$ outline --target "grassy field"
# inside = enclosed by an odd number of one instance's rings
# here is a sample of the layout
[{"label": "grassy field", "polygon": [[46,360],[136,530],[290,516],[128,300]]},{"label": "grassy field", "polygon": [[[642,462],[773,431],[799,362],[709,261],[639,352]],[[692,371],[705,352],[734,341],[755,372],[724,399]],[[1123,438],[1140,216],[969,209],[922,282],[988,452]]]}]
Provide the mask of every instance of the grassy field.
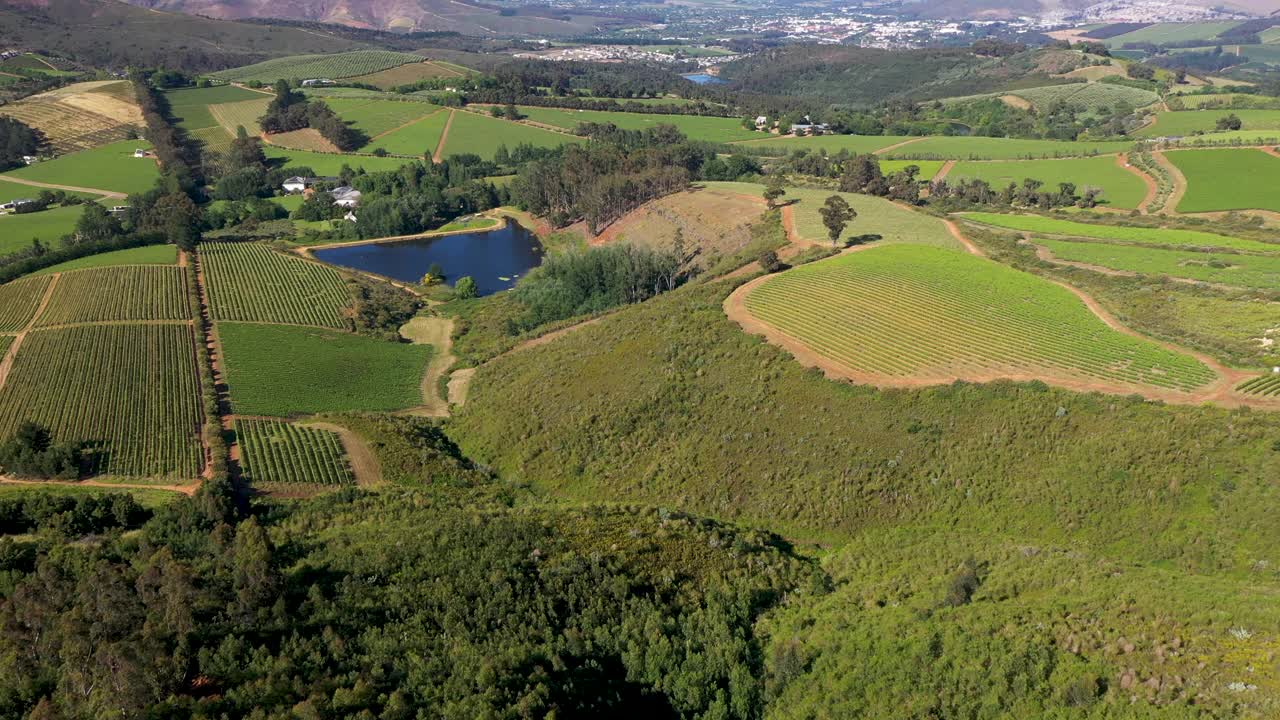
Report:
[{"label": "grassy field", "polygon": [[190,320],[192,316],[192,309],[188,300],[186,270],[175,266],[131,266],[80,270],[61,274],[45,309],[37,320],[37,327],[96,322]]},{"label": "grassy field", "polygon": [[214,72],[209,75],[215,79],[231,82],[241,82],[258,81],[264,83],[271,83],[279,79],[302,80],[316,78],[340,79],[370,74],[407,64],[421,62],[423,58],[417,55],[388,51],[361,50],[342,53],[315,55],[301,55],[278,58],[247,66]]},{"label": "grassy field", "polygon": [[674,125],[690,139],[714,142],[727,142],[753,139],[760,136],[758,132],[743,128],[741,119],[705,116],[653,114],[605,111],[575,110],[526,106],[519,109],[531,121],[572,131],[581,123],[611,123],[623,129],[634,130],[648,129],[660,124]]},{"label": "grassy field", "polygon": [[386,90],[402,85],[412,84],[424,79],[443,77],[464,77],[466,73],[444,65],[428,61],[401,65],[397,67],[354,78],[354,81],[373,86]]},{"label": "grassy field", "polygon": [[199,251],[208,291],[211,315],[216,322],[226,320],[307,325],[341,329],[348,326],[342,315],[350,300],[341,275],[330,266],[283,254],[263,245],[240,243],[204,243]]},{"label": "grassy field", "polygon": [[214,105],[268,98],[263,94],[234,86],[226,85],[203,88],[186,88],[167,91],[164,95],[170,104],[171,111],[178,120],[178,124],[189,131],[217,126],[218,122],[210,112],[209,105]]},{"label": "grassy field", "polygon": [[[1273,191],[1280,183],[1280,159],[1255,149],[1223,149],[1219,150],[1186,150],[1165,152],[1165,156],[1181,171],[1187,182],[1187,191],[1175,210],[1189,213],[1224,210],[1251,209],[1280,210],[1280,196]],[[1241,178],[1248,178],[1249,182],[1241,182]]]},{"label": "grassy field", "polygon": [[371,172],[397,169],[409,161],[403,158],[347,155],[293,150],[270,146],[264,146],[264,153],[269,160],[275,159],[281,166],[308,167],[317,175],[337,176],[344,165],[354,168],[362,168]]},{"label": "grassy field", "polygon": [[1210,382],[1216,376],[1197,360],[1109,329],[1070,291],[995,262],[963,253],[933,248],[899,246],[875,249],[795,268],[770,279],[747,295],[746,304],[752,314],[829,358],[854,369],[886,378],[948,380],[953,377],[985,379],[1008,375],[1100,381],[1134,387],[1191,390]]},{"label": "grassy field", "polygon": [[1280,109],[1280,98],[1242,93],[1206,93],[1204,94],[1178,95],[1167,99],[1171,106],[1179,102],[1189,110],[1203,108],[1215,109],[1220,108],[1255,109]]},{"label": "grassy field", "polygon": [[1242,120],[1241,132],[1258,131],[1272,131],[1270,135],[1280,135],[1280,110],[1252,109],[1206,109],[1157,113],[1156,122],[1133,134],[1146,137],[1171,136],[1185,136],[1197,133],[1214,133],[1218,119],[1234,114]]},{"label": "grassy field", "polygon": [[15,332],[25,327],[32,319],[48,286],[49,278],[37,277],[19,278],[19,279],[0,285],[0,332]]},{"label": "grassy field", "polygon": [[754,133],[755,138],[744,145],[787,149],[788,151],[803,149],[813,151],[826,150],[830,155],[845,150],[857,154],[869,154],[898,143],[904,142],[913,138],[902,136],[823,135],[819,136],[791,137],[773,137],[764,133]]},{"label": "grassy field", "polygon": [[214,126],[196,130],[190,132],[190,137],[202,144],[202,151],[217,152],[225,153],[229,148],[233,139],[233,135],[221,126]]},{"label": "grassy field", "polygon": [[[859,215],[849,224],[840,239],[847,240],[864,235],[879,235],[878,243],[906,243],[932,245],[940,247],[959,248],[959,243],[950,234],[940,220],[899,206],[879,197],[829,191],[789,188],[780,202],[797,201],[791,206],[797,234],[805,240],[826,245],[830,244],[818,210],[830,195],[841,195]],[[705,184],[709,187],[761,196],[764,186],[750,183],[710,182]]]},{"label": "grassy field", "polygon": [[363,150],[369,153],[380,148],[391,154],[430,157],[438,146],[441,135],[450,115],[450,110],[440,110],[426,116],[410,125],[388,133],[370,142]]},{"label": "grassy field", "polygon": [[420,383],[432,346],[393,343],[339,332],[308,328],[221,322],[216,326],[226,359],[227,382],[230,389],[233,410],[238,414],[286,417],[325,412],[354,410],[387,411],[416,406],[421,403]]},{"label": "grassy field", "polygon": [[261,135],[261,128],[258,121],[265,113],[271,99],[258,95],[255,98],[234,102],[210,106],[209,111],[213,120],[230,135],[234,137],[239,127],[244,127],[247,133],[251,135]]},{"label": "grassy field", "polygon": [[1095,142],[976,137],[937,137],[925,138],[885,153],[888,158],[910,158],[972,160],[1005,160],[1083,157],[1100,154],[1113,154],[1131,149],[1132,142]]},{"label": "grassy field", "polygon": [[234,426],[237,441],[243,452],[241,462],[244,479],[257,489],[285,489],[310,486],[338,486],[354,484],[355,480],[337,434],[326,430],[269,420],[237,419]]},{"label": "grassy field", "polygon": [[1145,247],[1121,246],[1111,244],[1044,239],[1036,239],[1036,243],[1047,247],[1060,259],[1098,265],[1118,270],[1190,279],[1205,282],[1251,288],[1274,289],[1280,287],[1280,257],[1224,253],[1169,250]]},{"label": "grassy field", "polygon": [[1158,23],[1103,40],[1103,43],[1112,48],[1119,48],[1128,43],[1144,43],[1161,44],[1202,40],[1210,40],[1219,34],[1240,24],[1239,21],[1224,21],[1222,22],[1173,23]]},{"label": "grassy field", "polygon": [[1057,192],[1058,183],[1067,182],[1075,184],[1077,193],[1083,193],[1086,187],[1102,188],[1103,192],[1100,199],[1109,206],[1127,209],[1137,208],[1145,196],[1146,186],[1137,176],[1116,164],[1114,156],[1054,160],[1037,160],[990,162],[958,162],[947,176],[948,180],[965,178],[985,180],[995,189],[1001,189],[1012,182],[1020,186],[1025,178],[1043,181],[1044,189]]},{"label": "grassy field", "polygon": [[1041,234],[1095,238],[1154,245],[1182,246],[1190,248],[1230,248],[1258,252],[1280,253],[1280,243],[1274,244],[1193,230],[1129,227],[1078,222],[1070,220],[1034,215],[1021,215],[975,212],[968,212],[958,216],[964,219],[998,227]]},{"label": "grassy field", "polygon": [[108,475],[194,478],[199,472],[204,458],[198,436],[201,420],[193,327],[185,324],[101,325],[35,331],[28,334],[0,396],[0,437],[7,437],[25,420],[48,425],[58,439],[88,442],[92,450],[92,472]]},{"label": "grassy field", "polygon": [[141,247],[96,254],[52,266],[33,274],[38,275],[93,268],[133,265],[147,266],[152,265],[173,265],[177,263],[177,247],[172,245],[150,245]]},{"label": "grassy field", "polygon": [[331,98],[324,100],[342,119],[371,138],[410,123],[436,111],[439,107],[431,104],[408,101],[347,99]]},{"label": "grassy field", "polygon": [[454,116],[443,152],[444,156],[467,153],[472,153],[491,160],[499,145],[505,145],[510,150],[521,144],[528,144],[540,147],[554,147],[570,142],[581,142],[578,138],[518,123],[497,119],[471,112],[457,111]]},{"label": "grassy field", "polygon": [[[0,203],[8,202],[15,199],[24,198],[33,198],[40,193],[41,188],[22,184],[4,179],[4,176],[0,175]],[[97,194],[80,192],[65,192],[66,195],[89,200],[97,200],[103,196]]]},{"label": "grassy field", "polygon": [[133,151],[137,148],[150,148],[150,144],[143,140],[125,140],[45,161],[8,172],[5,176],[34,181],[104,190],[129,194],[144,192],[152,187],[159,175],[155,160],[150,158],[134,158]]},{"label": "grassy field", "polygon": [[[56,246],[62,237],[71,233],[74,229],[83,212],[83,206],[72,205],[55,207],[32,213],[0,215],[0,255],[5,255],[30,246],[33,239],[39,239],[45,246]],[[33,197],[40,192],[41,188],[29,187],[32,192],[25,197]]]}]

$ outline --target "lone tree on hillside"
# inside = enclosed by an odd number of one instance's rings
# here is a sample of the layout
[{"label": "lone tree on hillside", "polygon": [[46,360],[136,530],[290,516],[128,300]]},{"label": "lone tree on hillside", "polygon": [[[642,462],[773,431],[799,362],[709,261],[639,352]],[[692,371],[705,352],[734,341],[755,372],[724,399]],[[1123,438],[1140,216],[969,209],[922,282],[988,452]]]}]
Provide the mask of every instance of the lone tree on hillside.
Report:
[{"label": "lone tree on hillside", "polygon": [[827,230],[830,239],[834,248],[849,222],[858,216],[856,212],[840,195],[832,195],[827,198],[824,204],[819,210],[823,223]]},{"label": "lone tree on hillside", "polygon": [[776,205],[776,201],[786,193],[781,176],[777,175],[771,175],[767,183],[763,195],[769,209],[773,209]]},{"label": "lone tree on hillside", "polygon": [[1242,120],[1236,114],[1232,113],[1224,117],[1219,118],[1216,122],[1216,129],[1220,131],[1227,130],[1240,130],[1242,127]]}]

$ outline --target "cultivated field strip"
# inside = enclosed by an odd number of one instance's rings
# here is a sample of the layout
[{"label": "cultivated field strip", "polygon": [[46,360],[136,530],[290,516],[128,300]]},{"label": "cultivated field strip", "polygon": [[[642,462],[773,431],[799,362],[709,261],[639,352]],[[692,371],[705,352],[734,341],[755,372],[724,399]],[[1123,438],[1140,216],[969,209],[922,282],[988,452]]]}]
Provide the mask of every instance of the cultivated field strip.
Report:
[{"label": "cultivated field strip", "polygon": [[0,335],[0,358],[3,358],[16,338],[14,335]]},{"label": "cultivated field strip", "polygon": [[256,487],[318,486],[337,486],[354,484],[354,477],[337,434],[329,431],[279,421],[255,419],[236,419],[235,424],[236,438],[242,450],[241,465],[244,478]]},{"label": "cultivated field strip", "polygon": [[122,266],[109,268],[81,270],[62,274],[45,309],[37,320],[36,327],[42,327],[80,323],[132,321],[184,321],[192,318],[184,268],[172,266]]},{"label": "cultivated field strip", "polygon": [[422,62],[424,57],[400,52],[376,50],[364,50],[333,54],[301,55],[278,58],[247,66],[211,73],[210,77],[223,81],[244,82],[255,80],[269,84],[279,79],[344,78],[375,73],[405,64]]},{"label": "cultivated field strip", "polygon": [[51,276],[36,276],[15,280],[0,286],[0,332],[15,332],[24,328],[30,323],[51,280]]},{"label": "cultivated field strip", "polygon": [[823,355],[859,371],[888,377],[919,378],[1026,376],[1041,374],[1186,391],[1209,384],[1217,376],[1197,360],[1106,328],[1071,292],[1029,275],[966,254],[926,247],[886,246],[791,270],[766,281],[746,296],[746,308],[755,316]]},{"label": "cultivated field strip", "polygon": [[1275,373],[1257,377],[1244,382],[1236,388],[1240,392],[1249,395],[1280,399],[1280,374]]},{"label": "cultivated field strip", "polygon": [[200,248],[212,316],[215,321],[239,321],[307,325],[345,330],[343,311],[349,304],[349,297],[341,275],[330,267],[282,254],[262,245],[243,243],[204,243]]},{"label": "cultivated field strip", "polygon": [[33,331],[26,336],[7,382],[0,391],[0,437],[9,437],[23,421],[34,421],[49,426],[57,437],[89,443],[90,471],[96,474],[148,477],[196,477],[203,465],[203,453],[199,438],[201,416],[193,327],[184,324],[87,326]]},{"label": "cultivated field strip", "polygon": [[1225,248],[1261,253],[1280,254],[1280,243],[1267,243],[1256,240],[1238,238],[1196,230],[1169,228],[1130,227],[1079,222],[1065,219],[1029,214],[1005,214],[981,212],[966,212],[956,216],[962,219],[987,225],[1039,234],[1102,239],[1136,244],[1168,246],[1192,249]]}]

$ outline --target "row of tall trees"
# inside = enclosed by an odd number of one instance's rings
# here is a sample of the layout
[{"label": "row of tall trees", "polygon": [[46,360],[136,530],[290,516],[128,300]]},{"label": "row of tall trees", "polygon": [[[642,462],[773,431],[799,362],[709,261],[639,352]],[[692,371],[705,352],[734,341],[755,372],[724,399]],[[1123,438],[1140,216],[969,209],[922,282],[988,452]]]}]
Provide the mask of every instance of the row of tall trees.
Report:
[{"label": "row of tall trees", "polygon": [[30,127],[17,119],[6,116],[0,116],[0,172],[24,165],[23,156],[33,156],[40,152],[46,145],[46,140],[43,134],[38,130]]}]

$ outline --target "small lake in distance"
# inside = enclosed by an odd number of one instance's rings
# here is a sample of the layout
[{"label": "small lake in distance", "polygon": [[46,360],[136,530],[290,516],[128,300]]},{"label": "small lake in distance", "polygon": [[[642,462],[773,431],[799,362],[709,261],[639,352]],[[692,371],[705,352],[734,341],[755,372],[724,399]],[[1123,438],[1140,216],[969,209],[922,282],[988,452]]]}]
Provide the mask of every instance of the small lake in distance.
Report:
[{"label": "small lake in distance", "polygon": [[451,284],[464,276],[471,276],[476,282],[479,295],[488,295],[511,288],[517,280],[542,262],[543,249],[535,234],[513,221],[509,221],[504,227],[494,230],[472,232],[386,243],[315,249],[313,253],[317,259],[339,266],[373,273],[412,283],[418,283],[433,263],[438,263],[444,271],[446,282]]},{"label": "small lake in distance", "polygon": [[705,73],[693,73],[684,75],[683,77],[697,84],[723,84],[727,82],[719,77]]}]

